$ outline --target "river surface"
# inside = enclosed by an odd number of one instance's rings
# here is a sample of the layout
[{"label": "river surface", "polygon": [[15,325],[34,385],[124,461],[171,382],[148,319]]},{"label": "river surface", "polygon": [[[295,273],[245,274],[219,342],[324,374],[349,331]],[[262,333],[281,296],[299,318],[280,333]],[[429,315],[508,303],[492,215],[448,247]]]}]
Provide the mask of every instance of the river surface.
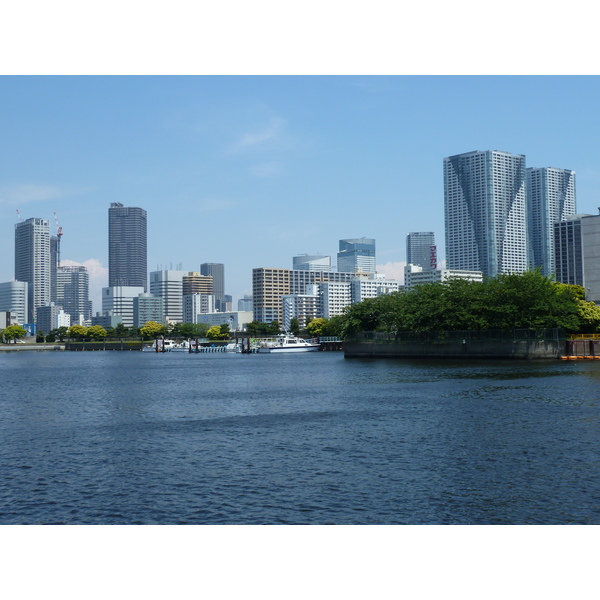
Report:
[{"label": "river surface", "polygon": [[519,362],[344,359],[342,352],[324,352],[295,355],[264,355],[115,352],[44,352],[0,353],[0,524],[600,524],[600,362],[568,361]]}]

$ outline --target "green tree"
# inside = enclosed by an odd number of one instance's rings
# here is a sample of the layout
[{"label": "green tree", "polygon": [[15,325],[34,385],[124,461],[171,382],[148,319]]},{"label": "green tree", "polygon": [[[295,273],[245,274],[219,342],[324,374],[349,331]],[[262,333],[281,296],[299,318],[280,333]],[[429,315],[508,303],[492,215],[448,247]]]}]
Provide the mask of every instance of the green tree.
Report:
[{"label": "green tree", "polygon": [[230,328],[229,324],[222,324],[220,325],[221,339],[229,339],[231,336]]},{"label": "green tree", "polygon": [[70,328],[63,326],[60,327],[55,329],[50,332],[50,333],[54,334],[56,338],[58,338],[59,342],[63,343],[65,338],[68,334],[68,329]]},{"label": "green tree", "polygon": [[209,328],[206,335],[207,338],[214,341],[223,339],[222,338],[221,329],[219,325],[214,325]]},{"label": "green tree", "polygon": [[281,326],[279,322],[277,321],[273,321],[269,324],[268,325],[267,334],[272,335],[278,335],[281,331]]},{"label": "green tree", "polygon": [[203,338],[205,337],[209,327],[206,323],[177,323],[173,329],[172,334],[176,336],[180,336],[188,339]]},{"label": "green tree", "polygon": [[37,331],[36,334],[36,343],[44,343],[45,341],[45,335],[43,331]]},{"label": "green tree", "polygon": [[307,323],[306,329],[312,337],[321,336],[325,325],[327,321],[323,318],[316,318]]},{"label": "green tree", "polygon": [[140,333],[143,339],[155,339],[160,336],[164,336],[167,332],[167,328],[155,321],[148,321],[144,326],[140,328]]},{"label": "green tree", "polygon": [[600,307],[594,303],[579,299],[579,313],[580,325],[578,329],[579,333],[596,333],[600,331]]},{"label": "green tree", "polygon": [[124,326],[122,322],[117,324],[114,331],[115,337],[123,338],[128,336],[129,332],[128,328]]},{"label": "green tree", "polygon": [[26,333],[25,329],[19,325],[12,325],[3,330],[3,335],[4,339],[10,342],[12,339],[16,344],[17,339],[21,339],[25,337]]},{"label": "green tree", "polygon": [[72,325],[68,330],[68,334],[70,338],[75,339],[83,340],[87,335],[87,328],[83,326],[79,325]]},{"label": "green tree", "polygon": [[87,335],[90,339],[95,340],[104,340],[107,336],[107,332],[102,326],[98,325],[94,325],[89,327],[87,331]]},{"label": "green tree", "polygon": [[299,335],[301,330],[299,320],[295,317],[290,320],[290,323],[289,330],[292,335],[297,336]]}]

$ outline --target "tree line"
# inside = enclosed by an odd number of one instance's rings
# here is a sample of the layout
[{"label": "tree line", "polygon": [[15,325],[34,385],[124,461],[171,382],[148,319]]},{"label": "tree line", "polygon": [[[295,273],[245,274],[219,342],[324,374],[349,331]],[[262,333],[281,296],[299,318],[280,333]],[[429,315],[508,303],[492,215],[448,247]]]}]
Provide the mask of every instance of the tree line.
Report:
[{"label": "tree line", "polygon": [[421,284],[406,292],[398,292],[366,300],[348,307],[342,315],[340,334],[344,337],[356,332],[421,333],[433,331],[483,330],[503,330],[524,329],[538,331],[544,329],[559,328],[571,332],[591,333],[600,331],[600,306],[585,300],[585,291],[582,287],[554,282],[551,277],[542,275],[538,269],[520,274],[502,274],[477,283],[458,278],[439,283]]}]

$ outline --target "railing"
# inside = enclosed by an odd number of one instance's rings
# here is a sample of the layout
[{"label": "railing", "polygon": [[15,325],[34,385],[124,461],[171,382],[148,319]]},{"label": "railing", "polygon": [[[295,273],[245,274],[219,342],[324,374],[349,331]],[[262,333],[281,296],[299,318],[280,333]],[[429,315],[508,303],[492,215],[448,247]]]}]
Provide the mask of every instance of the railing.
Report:
[{"label": "railing", "polygon": [[600,340],[600,334],[571,334],[569,339],[572,340]]}]

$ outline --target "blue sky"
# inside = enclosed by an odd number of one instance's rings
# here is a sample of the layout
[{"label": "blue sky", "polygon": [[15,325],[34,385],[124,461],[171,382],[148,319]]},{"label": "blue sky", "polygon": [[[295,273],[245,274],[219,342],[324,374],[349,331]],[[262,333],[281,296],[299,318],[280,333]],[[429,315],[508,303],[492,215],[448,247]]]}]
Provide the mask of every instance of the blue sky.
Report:
[{"label": "blue sky", "polygon": [[54,231],[54,211],[63,229],[61,259],[88,265],[93,275],[93,299],[107,282],[107,210],[112,201],[148,210],[148,265],[198,270],[202,262],[225,263],[226,290],[235,300],[250,292],[253,267],[289,267],[295,254],[318,252],[331,255],[334,263],[339,238],[375,237],[378,265],[390,274],[398,273],[405,258],[405,235],[411,231],[435,231],[439,258],[444,259],[444,235],[442,161],[445,156],[473,150],[499,149],[527,155],[527,166],[554,166],[576,170],[578,212],[595,213],[600,205],[600,167],[599,132],[600,80],[597,76],[8,76],[0,77],[0,207],[4,232],[0,239],[0,282],[14,277],[14,227],[19,209],[22,218],[39,217],[50,219]]}]

